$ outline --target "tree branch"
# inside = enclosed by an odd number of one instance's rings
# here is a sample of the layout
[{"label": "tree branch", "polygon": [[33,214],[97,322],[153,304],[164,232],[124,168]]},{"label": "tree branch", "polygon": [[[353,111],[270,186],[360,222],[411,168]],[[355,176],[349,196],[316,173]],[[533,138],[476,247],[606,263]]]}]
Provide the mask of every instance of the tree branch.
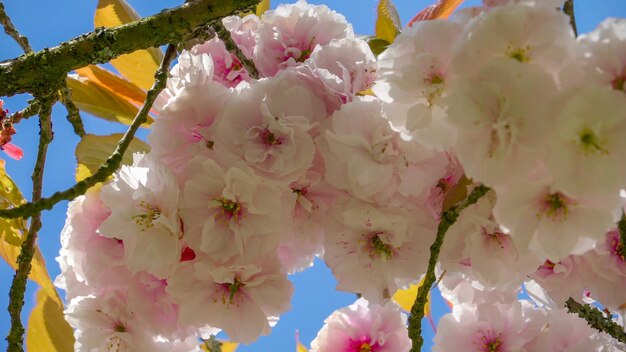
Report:
[{"label": "tree branch", "polygon": [[165,87],[170,65],[176,55],[176,45],[169,44],[162,62],[155,76],[155,83],[148,92],[144,104],[135,117],[132,123],[123,137],[119,142],[115,151],[99,168],[94,174],[77,183],[73,186],[63,191],[56,192],[50,197],[27,203],[15,208],[5,209],[0,210],[0,216],[7,218],[15,218],[19,217],[26,218],[47,209],[51,209],[55,204],[62,200],[70,200],[85,193],[89,188],[100,182],[104,181],[120,167],[123,155],[127,149],[135,134],[140,125],[146,122],[148,114],[154,102],[160,93]]},{"label": "tree branch", "polygon": [[170,43],[178,43],[189,37],[190,33],[214,19],[254,8],[260,0],[195,0],[183,5],[140,20],[135,22],[112,28],[98,28],[94,31],[64,43],[56,47],[21,56],[15,59],[0,63],[0,96],[7,96],[28,92],[35,94],[47,91],[49,86],[60,86],[67,72],[92,64],[105,63],[122,54]]},{"label": "tree branch", "polygon": [[430,255],[427,272],[423,284],[419,289],[414,303],[411,309],[409,321],[408,334],[412,341],[412,345],[411,352],[420,352],[424,341],[422,335],[421,323],[425,313],[424,308],[427,302],[428,293],[436,279],[435,274],[435,267],[437,263],[440,250],[443,244],[443,240],[447,231],[456,221],[462,210],[475,203],[491,189],[483,185],[476,186],[466,199],[444,211],[439,224],[435,241],[430,248]]},{"label": "tree branch", "polygon": [[258,71],[253,61],[246,57],[238,46],[234,41],[230,32],[226,29],[221,21],[215,25],[215,31],[220,39],[225,43],[226,49],[237,57],[247,71],[251,78],[258,79],[259,75]]},{"label": "tree branch", "polygon": [[78,107],[74,103],[72,99],[71,90],[65,81],[63,87],[60,88],[61,100],[65,107],[68,113],[67,118],[74,130],[75,134],[82,138],[86,134],[80,113]]},{"label": "tree branch", "polygon": [[[35,251],[37,235],[42,225],[41,220],[41,213],[37,213],[32,216],[29,229],[26,238],[22,244],[20,253],[17,259],[18,268],[15,275],[10,289],[8,310],[11,318],[11,329],[6,339],[8,342],[8,347],[7,352],[23,352],[23,340],[24,328],[21,322],[21,313],[24,303],[24,296],[26,288],[27,279],[32,267],[31,263]],[[40,136],[37,157],[32,176],[33,188],[32,202],[41,200],[44,170],[48,146],[53,138],[51,119],[51,110],[57,98],[57,94],[52,93],[44,97],[37,98],[40,103],[41,108],[40,113]]]},{"label": "tree branch", "polygon": [[34,100],[29,101],[29,105],[25,108],[12,114],[10,118],[13,123],[17,123],[21,121],[23,119],[27,119],[39,113],[40,105],[39,101],[36,100],[36,99],[32,99]]},{"label": "tree branch", "polygon": [[14,26],[8,15],[6,14],[4,6],[2,2],[0,2],[0,22],[4,28],[5,33],[14,39],[22,49],[25,53],[29,53],[33,51],[28,41],[27,37],[21,35]]},{"label": "tree branch", "polygon": [[575,313],[586,321],[588,325],[600,331],[608,334],[622,343],[626,343],[626,334],[623,327],[606,317],[604,315],[601,311],[588,304],[581,304],[570,297],[565,304],[570,313]]},{"label": "tree branch", "polygon": [[577,27],[575,19],[574,6],[574,0],[568,0],[564,3],[563,8],[563,12],[566,14],[570,17],[570,23],[576,37],[577,35],[578,37]]}]

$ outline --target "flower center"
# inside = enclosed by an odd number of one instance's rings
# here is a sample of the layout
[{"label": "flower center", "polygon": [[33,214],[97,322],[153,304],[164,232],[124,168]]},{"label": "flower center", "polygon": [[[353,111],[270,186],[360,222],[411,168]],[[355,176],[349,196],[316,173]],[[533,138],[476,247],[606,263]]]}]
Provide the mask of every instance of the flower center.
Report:
[{"label": "flower center", "polygon": [[513,48],[511,44],[507,48],[507,56],[518,61],[519,62],[523,63],[527,63],[531,61],[530,52],[530,46],[527,46],[523,48]]},{"label": "flower center", "polygon": [[380,258],[384,261],[392,259],[396,254],[396,250],[390,245],[384,242],[380,237],[385,235],[385,233],[374,233],[370,238],[367,244],[367,250],[368,248],[370,258],[374,259],[375,257]]},{"label": "flower center", "polygon": [[143,210],[143,212],[137,215],[131,217],[140,228],[144,231],[153,227],[156,220],[160,217],[161,213],[160,209],[156,206],[150,204],[144,201],[140,201],[139,208]]},{"label": "flower center", "polygon": [[282,145],[282,141],[278,138],[277,138],[273,132],[272,132],[267,128],[266,128],[261,132],[260,136],[264,144],[268,146],[278,145]]},{"label": "flower center", "polygon": [[228,199],[224,197],[221,197],[215,200],[218,204],[221,210],[217,215],[222,217],[229,221],[232,219],[238,221],[241,215],[242,211],[240,204],[235,201]]},{"label": "flower center", "polygon": [[555,193],[547,194],[541,201],[541,209],[538,215],[540,218],[544,213],[552,220],[558,221],[562,221],[566,219],[569,211],[568,206],[575,203],[570,199],[561,193],[557,192]]},{"label": "flower center", "polygon": [[609,233],[607,240],[609,249],[611,254],[618,258],[619,261],[623,263],[626,262],[626,258],[624,257],[623,252],[624,245],[621,240],[619,232],[620,231],[614,230]]},{"label": "flower center", "polygon": [[500,340],[501,334],[497,334],[496,336],[487,336],[483,335],[481,338],[480,347],[479,352],[499,352],[503,351],[503,344],[501,338]]},{"label": "flower center", "polygon": [[372,351],[372,347],[369,343],[365,342],[360,346],[360,347],[358,352],[370,352]]},{"label": "flower center", "polygon": [[[226,283],[222,285],[225,286],[228,296],[228,303],[230,304],[234,304],[235,295],[246,285],[237,278],[235,278],[233,282],[234,283]],[[226,293],[223,298],[223,303],[226,303]]]},{"label": "flower center", "polygon": [[584,128],[579,134],[579,143],[585,154],[594,154],[596,153],[606,155],[608,154],[608,150],[604,147],[606,143],[599,138],[592,130],[588,128]]}]

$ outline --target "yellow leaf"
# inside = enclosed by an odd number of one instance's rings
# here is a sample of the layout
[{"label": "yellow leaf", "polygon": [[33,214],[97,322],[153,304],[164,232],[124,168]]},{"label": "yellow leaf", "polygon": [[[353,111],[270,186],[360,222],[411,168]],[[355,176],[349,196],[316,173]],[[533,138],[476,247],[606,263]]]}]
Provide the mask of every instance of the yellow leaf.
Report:
[{"label": "yellow leaf", "polygon": [[[67,80],[68,85],[72,90],[72,99],[79,109],[93,115],[111,121],[130,125],[139,109],[116,93],[101,86],[97,83],[84,79],[76,79],[69,76]],[[153,121],[148,115],[148,122],[144,125],[147,126]]]},{"label": "yellow leaf", "polygon": [[[411,284],[408,288],[404,289],[400,289],[393,295],[392,299],[405,311],[410,312],[417,295],[419,287],[421,287],[424,281],[424,277],[418,284]],[[426,316],[430,316],[431,310],[430,302],[431,300],[431,295],[429,291],[428,295],[428,299],[424,311]]]},{"label": "yellow leaf", "polygon": [[30,315],[27,326],[26,339],[26,351],[33,351],[68,352],[74,351],[74,341],[73,330],[64,318],[63,309],[63,305],[56,292],[41,288],[37,294],[37,302]]},{"label": "yellow leaf", "polygon": [[[17,258],[20,252],[20,247],[25,238],[26,230],[26,222],[22,219],[14,219],[0,218],[0,255],[13,269],[17,269]],[[0,159],[0,207],[5,208],[14,207],[26,202],[17,186],[10,177],[6,174],[4,161]],[[29,278],[38,284],[42,287],[53,289],[53,285],[46,269],[45,262],[38,248],[36,248],[32,263],[32,267]]]},{"label": "yellow leaf", "polygon": [[397,10],[391,0],[380,0],[377,9],[377,17],[375,27],[375,36],[378,38],[383,39],[389,43],[393,42],[396,36],[400,33],[401,25],[400,19]]},{"label": "yellow leaf", "polygon": [[437,0],[437,2],[429,6],[417,14],[408,24],[409,26],[418,21],[422,21],[436,19],[445,19],[449,17],[452,13],[464,0]]},{"label": "yellow leaf", "polygon": [[296,352],[308,352],[308,350],[302,343],[299,342],[297,343]]},{"label": "yellow leaf", "polygon": [[[155,48],[151,48],[147,50],[139,50],[129,54],[122,55],[115,59],[111,60],[111,63],[122,75],[141,88],[147,90],[151,87],[154,82],[154,75],[163,57],[162,50]],[[138,20],[140,17],[134,9],[124,0],[99,0],[94,19],[94,23],[95,27],[111,27],[120,25]]]},{"label": "yellow leaf", "polygon": [[224,352],[235,352],[237,349],[239,344],[234,342],[224,341],[226,342],[222,342],[221,347],[221,351]]},{"label": "yellow leaf", "polygon": [[101,67],[92,65],[75,70],[79,76],[86,78],[90,81],[96,83],[123,98],[135,106],[142,106],[146,97],[146,93],[136,85]]},{"label": "yellow leaf", "polygon": [[[115,151],[117,144],[124,134],[119,133],[103,136],[89,134],[83,137],[77,146],[75,152],[78,166],[77,171],[77,179],[86,177],[96,172],[100,165]],[[150,146],[141,140],[134,138],[131,142],[122,159],[122,164],[131,165],[133,161],[133,153],[138,152],[149,152]]]},{"label": "yellow leaf", "polygon": [[263,0],[257,5],[256,10],[256,15],[260,17],[265,11],[269,10],[270,6],[270,0]]}]

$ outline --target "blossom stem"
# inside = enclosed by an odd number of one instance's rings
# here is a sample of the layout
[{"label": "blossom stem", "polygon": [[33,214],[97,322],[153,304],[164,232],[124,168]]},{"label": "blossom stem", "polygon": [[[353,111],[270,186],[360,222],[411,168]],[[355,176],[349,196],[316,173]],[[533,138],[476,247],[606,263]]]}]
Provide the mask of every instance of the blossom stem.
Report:
[{"label": "blossom stem", "polygon": [[92,64],[105,63],[120,55],[169,43],[178,43],[184,40],[199,27],[206,25],[209,21],[253,8],[260,0],[195,0],[175,8],[163,11],[159,13],[125,25],[109,28],[100,28],[54,47],[25,55],[0,63],[0,97],[29,92],[34,94],[48,91],[50,86],[60,86],[68,72]]},{"label": "blossom stem", "polygon": [[588,325],[600,331],[608,334],[622,343],[626,343],[626,332],[624,332],[624,328],[607,317],[598,309],[588,304],[583,304],[579,303],[570,297],[565,304],[570,313],[575,313],[580,317],[586,320]]},{"label": "blossom stem", "polygon": [[563,6],[563,12],[566,14],[570,17],[570,24],[574,32],[575,36],[578,36],[577,27],[575,19],[574,4],[574,0],[566,0]]},{"label": "blossom stem", "polygon": [[445,235],[448,230],[456,221],[462,210],[475,203],[491,189],[483,185],[479,185],[473,189],[471,193],[462,201],[444,211],[440,220],[435,241],[430,248],[430,256],[427,270],[423,285],[419,289],[414,303],[411,309],[411,314],[409,320],[408,334],[412,341],[412,345],[411,352],[420,352],[424,341],[422,335],[422,331],[421,324],[425,314],[424,310],[428,297],[428,293],[436,279],[435,272],[435,268]]},{"label": "blossom stem", "polygon": [[[36,246],[36,241],[38,232],[42,226],[41,217],[41,213],[37,213],[32,216],[28,232],[24,241],[21,246],[21,250],[17,260],[18,268],[14,276],[9,293],[9,302],[8,309],[11,320],[11,327],[7,337],[8,347],[7,352],[23,352],[23,339],[24,329],[20,317],[24,303],[24,298],[28,276],[31,270],[31,264]],[[39,113],[40,121],[40,136],[37,157],[32,176],[33,191],[32,196],[32,201],[35,202],[41,200],[44,170],[48,146],[53,137],[51,118],[51,110],[57,98],[57,94],[51,93],[44,97],[38,98],[41,108]]]}]

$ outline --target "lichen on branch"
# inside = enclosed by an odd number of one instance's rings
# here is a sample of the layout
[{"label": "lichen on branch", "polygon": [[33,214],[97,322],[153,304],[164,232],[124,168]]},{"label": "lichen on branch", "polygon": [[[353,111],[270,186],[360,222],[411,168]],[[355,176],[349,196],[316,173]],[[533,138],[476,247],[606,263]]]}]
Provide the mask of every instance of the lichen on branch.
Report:
[{"label": "lichen on branch", "polygon": [[14,59],[0,63],[0,96],[10,96],[21,93],[43,94],[52,86],[60,86],[68,72],[92,64],[105,63],[118,56],[141,49],[160,46],[165,44],[182,42],[199,27],[204,26],[212,20],[253,8],[260,0],[194,0],[178,7],[121,26],[109,28],[100,28],[52,48],[24,55]]}]

